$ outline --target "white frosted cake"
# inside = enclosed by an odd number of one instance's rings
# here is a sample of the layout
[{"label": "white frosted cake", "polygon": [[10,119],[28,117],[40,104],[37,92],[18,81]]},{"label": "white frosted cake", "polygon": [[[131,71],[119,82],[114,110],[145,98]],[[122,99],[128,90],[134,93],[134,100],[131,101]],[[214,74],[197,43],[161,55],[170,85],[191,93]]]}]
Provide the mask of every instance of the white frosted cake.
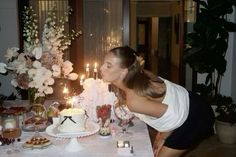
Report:
[{"label": "white frosted cake", "polygon": [[[117,100],[117,97],[116,97],[114,92],[110,91],[109,92],[108,86],[109,88],[109,84],[100,79],[87,78],[89,79],[85,79],[83,83],[83,92],[79,95],[74,97],[74,99],[73,106],[76,107],[82,108],[87,111],[86,112],[91,120],[96,122],[97,121],[98,121],[96,113],[96,107],[105,104],[109,104],[113,105]],[[113,111],[111,113],[111,119],[115,119]],[[113,110],[113,106],[112,109]]]},{"label": "white frosted cake", "polygon": [[68,108],[70,109],[65,109],[60,112],[59,115],[60,122],[59,123],[58,130],[61,132],[65,133],[78,132],[85,131],[85,121],[86,119],[85,110],[84,110],[80,108]]}]

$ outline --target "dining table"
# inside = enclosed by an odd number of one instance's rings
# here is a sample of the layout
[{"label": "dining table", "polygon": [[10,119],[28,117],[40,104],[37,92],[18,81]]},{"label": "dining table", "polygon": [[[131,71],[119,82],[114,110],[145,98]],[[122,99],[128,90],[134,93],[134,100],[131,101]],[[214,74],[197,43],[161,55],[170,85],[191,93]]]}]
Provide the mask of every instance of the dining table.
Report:
[{"label": "dining table", "polygon": [[[96,129],[92,134],[90,134],[87,136],[80,136],[71,138],[69,137],[57,136],[53,136],[49,131],[48,133],[48,128],[45,131],[39,132],[40,136],[45,137],[50,140],[51,144],[47,147],[43,149],[31,149],[23,147],[24,143],[35,135],[35,132],[27,132],[23,130],[20,137],[20,140],[16,140],[14,144],[20,151],[15,154],[8,154],[6,151],[12,147],[10,145],[6,145],[0,146],[0,156],[3,157],[55,157],[102,157],[120,157],[124,156],[145,157],[154,157],[152,146],[147,125],[136,117],[132,120],[133,124],[129,129],[128,127],[128,131],[132,133],[130,136],[124,137],[120,136],[119,133],[123,130],[118,124],[118,119],[113,119],[113,122],[111,124],[111,136],[100,136]],[[71,144],[72,139],[77,141],[75,142],[80,145],[80,149],[73,151],[68,150],[68,148]],[[127,154],[127,148],[119,148],[118,143],[122,141],[129,143],[130,150]],[[50,124],[48,127],[51,127]]]}]

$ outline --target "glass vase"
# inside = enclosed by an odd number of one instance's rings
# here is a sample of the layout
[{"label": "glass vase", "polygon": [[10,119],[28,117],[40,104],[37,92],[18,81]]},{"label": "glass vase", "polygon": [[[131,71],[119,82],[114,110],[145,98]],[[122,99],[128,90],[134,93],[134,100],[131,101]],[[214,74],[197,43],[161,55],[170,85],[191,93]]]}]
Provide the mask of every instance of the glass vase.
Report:
[{"label": "glass vase", "polygon": [[36,104],[40,104],[44,105],[45,100],[45,96],[43,97],[37,97],[36,99],[35,95],[37,91],[38,90],[34,88],[30,88],[29,90],[28,88],[28,94],[29,106],[32,107],[32,105]]},{"label": "glass vase", "polygon": [[40,103],[33,103],[28,110],[23,116],[23,125],[22,127],[24,131],[36,132],[45,131],[45,130],[47,126],[48,119],[47,118],[47,113],[46,109],[44,105]]},{"label": "glass vase", "polygon": [[102,136],[107,136],[111,135],[110,123],[111,111],[111,105],[107,104],[103,104],[105,105],[97,106],[96,108],[96,112],[98,120],[98,122],[100,126],[99,134]]}]

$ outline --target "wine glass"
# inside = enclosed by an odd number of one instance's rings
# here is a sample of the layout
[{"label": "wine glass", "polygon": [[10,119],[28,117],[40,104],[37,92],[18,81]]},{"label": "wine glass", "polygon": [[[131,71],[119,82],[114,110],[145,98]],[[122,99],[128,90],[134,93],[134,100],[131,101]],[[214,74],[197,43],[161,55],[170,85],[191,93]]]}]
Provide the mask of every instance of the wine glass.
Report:
[{"label": "wine glass", "polygon": [[18,115],[14,114],[14,112],[8,111],[2,115],[2,122],[3,128],[2,133],[3,137],[9,139],[11,143],[11,147],[7,150],[7,154],[14,154],[20,152],[20,150],[16,147],[14,143],[16,138],[20,137],[21,135],[21,128],[19,126],[19,120]]},{"label": "wine glass", "polygon": [[118,119],[119,120],[119,124],[118,125],[122,127],[122,131],[118,133],[118,137],[123,138],[128,138],[132,136],[133,134],[132,132],[128,131],[128,128],[132,126],[133,126],[133,122],[132,121],[134,117],[134,114],[130,111],[129,110],[127,106],[125,105],[118,106],[120,105],[116,106],[115,107],[114,109],[115,115]]}]

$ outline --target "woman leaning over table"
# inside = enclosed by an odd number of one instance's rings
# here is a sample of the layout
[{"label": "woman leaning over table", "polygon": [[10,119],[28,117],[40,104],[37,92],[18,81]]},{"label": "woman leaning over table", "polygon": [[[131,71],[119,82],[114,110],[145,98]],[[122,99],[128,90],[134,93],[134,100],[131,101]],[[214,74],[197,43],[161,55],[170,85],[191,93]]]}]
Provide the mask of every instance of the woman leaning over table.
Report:
[{"label": "woman leaning over table", "polygon": [[140,64],[140,60],[137,59],[136,52],[128,46],[118,47],[111,50],[106,56],[103,64],[100,70],[103,80],[111,83],[124,93],[123,95],[123,99],[126,103],[129,109],[138,117],[150,126],[157,130],[159,132],[154,143],[154,153],[156,157],[176,157],[184,155],[189,150],[214,133],[213,126],[214,120],[214,116],[210,106],[205,103],[198,95],[188,91],[184,88],[165,79],[156,76],[150,72],[144,70]]}]

